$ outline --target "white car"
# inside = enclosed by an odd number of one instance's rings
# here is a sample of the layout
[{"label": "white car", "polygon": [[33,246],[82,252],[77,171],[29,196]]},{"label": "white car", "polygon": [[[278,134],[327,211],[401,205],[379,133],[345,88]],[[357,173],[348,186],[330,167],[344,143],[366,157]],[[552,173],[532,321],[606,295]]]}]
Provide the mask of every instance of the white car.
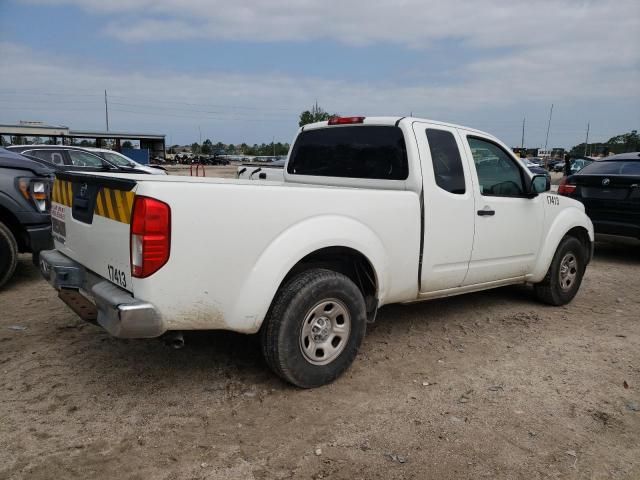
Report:
[{"label": "white car", "polygon": [[538,299],[552,305],[565,305],[575,297],[593,250],[594,229],[580,202],[550,193],[547,177],[533,174],[497,138],[477,130],[419,118],[375,117],[343,117],[301,127],[289,154],[281,182],[171,176],[59,173],[54,184],[51,214],[56,249],[41,253],[41,271],[67,304],[83,318],[97,323],[114,336],[128,338],[168,337],[180,344],[182,331],[221,329],[250,334],[259,333],[264,358],[276,374],[304,389],[323,385],[337,378],[353,362],[369,322],[374,322],[378,308],[386,304],[422,301],[515,284],[531,284]]},{"label": "white car", "polygon": [[83,149],[95,154],[107,161],[116,165],[119,167],[129,167],[144,171],[153,175],[167,175],[167,171],[161,167],[157,167],[141,164],[118,152],[112,150],[92,147],[83,147]]}]

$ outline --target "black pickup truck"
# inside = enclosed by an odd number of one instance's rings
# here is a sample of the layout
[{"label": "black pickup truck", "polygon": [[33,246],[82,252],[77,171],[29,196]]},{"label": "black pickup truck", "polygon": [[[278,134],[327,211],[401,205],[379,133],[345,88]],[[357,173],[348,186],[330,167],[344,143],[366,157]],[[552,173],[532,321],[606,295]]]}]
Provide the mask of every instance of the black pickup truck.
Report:
[{"label": "black pickup truck", "polygon": [[40,163],[31,160],[16,153],[0,148],[0,288],[10,279],[16,268],[19,253],[29,252],[33,254],[33,260],[37,263],[39,252],[52,247],[50,212],[50,193],[53,180],[53,171]]}]

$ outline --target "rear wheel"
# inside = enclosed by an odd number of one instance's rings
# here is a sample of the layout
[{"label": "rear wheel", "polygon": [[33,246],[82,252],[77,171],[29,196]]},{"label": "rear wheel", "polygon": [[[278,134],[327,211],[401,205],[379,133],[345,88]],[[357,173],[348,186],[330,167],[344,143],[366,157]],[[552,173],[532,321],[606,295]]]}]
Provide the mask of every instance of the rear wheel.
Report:
[{"label": "rear wheel", "polygon": [[586,266],[586,256],[584,247],[580,241],[575,237],[567,236],[560,242],[546,276],[543,281],[535,285],[534,287],[537,298],[541,301],[548,304],[557,306],[567,304],[575,297],[581,284]]},{"label": "rear wheel", "polygon": [[0,222],[0,288],[10,279],[16,269],[18,257],[18,248],[16,240],[13,234],[10,230],[4,223]]},{"label": "rear wheel", "polygon": [[345,275],[325,269],[311,269],[296,276],[280,289],[261,329],[261,339],[263,354],[270,368],[286,381],[303,388],[313,388],[329,383],[342,374],[354,360],[366,330],[366,311],[364,299],[358,287]]}]

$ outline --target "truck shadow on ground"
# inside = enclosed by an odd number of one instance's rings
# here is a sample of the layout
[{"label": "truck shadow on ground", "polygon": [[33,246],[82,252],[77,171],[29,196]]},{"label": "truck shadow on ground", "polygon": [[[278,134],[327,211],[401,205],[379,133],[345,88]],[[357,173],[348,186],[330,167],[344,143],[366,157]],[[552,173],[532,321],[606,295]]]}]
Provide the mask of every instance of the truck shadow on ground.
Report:
[{"label": "truck shadow on ground", "polygon": [[[269,369],[264,361],[260,350],[259,335],[246,335],[222,331],[185,332],[185,347],[176,351],[159,340],[124,340],[112,338],[94,326],[82,326],[84,340],[76,339],[74,346],[85,343],[83,350],[92,352],[89,364],[72,360],[74,373],[94,384],[96,373],[103,383],[100,388],[108,388],[111,383],[117,390],[127,385],[128,395],[147,395],[145,384],[140,383],[141,378],[172,388],[191,390],[197,386],[220,390],[222,386],[232,384],[241,389],[262,388],[281,390],[290,390],[295,388],[278,379]],[[443,327],[452,328],[457,324],[468,322],[470,326],[481,315],[488,315],[505,306],[514,306],[528,311],[538,305],[533,298],[530,287],[517,286],[406,305],[390,305],[381,309],[375,323],[368,325],[368,332],[360,351],[366,359],[376,344],[389,342],[392,350],[396,342],[401,347],[402,340],[394,339],[395,333],[409,335],[415,326],[436,331]],[[425,331],[413,335],[428,335]],[[356,362],[365,361],[359,358]]]},{"label": "truck shadow on ground", "polygon": [[597,235],[594,252],[594,259],[597,261],[604,260],[613,263],[636,264],[640,265],[640,241],[632,238],[617,237],[602,235]]}]

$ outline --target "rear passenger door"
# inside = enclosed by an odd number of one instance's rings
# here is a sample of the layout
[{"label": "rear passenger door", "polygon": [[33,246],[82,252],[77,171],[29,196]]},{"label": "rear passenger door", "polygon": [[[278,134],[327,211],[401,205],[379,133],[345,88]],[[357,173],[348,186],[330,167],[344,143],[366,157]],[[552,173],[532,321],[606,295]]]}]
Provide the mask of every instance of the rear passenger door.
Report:
[{"label": "rear passenger door", "polygon": [[420,293],[427,293],[461,286],[467,273],[468,267],[472,252],[474,233],[474,197],[468,161],[464,161],[463,147],[459,133],[455,129],[423,122],[414,122],[413,129],[417,142],[423,178],[423,212],[424,223],[422,257],[420,280]]}]

